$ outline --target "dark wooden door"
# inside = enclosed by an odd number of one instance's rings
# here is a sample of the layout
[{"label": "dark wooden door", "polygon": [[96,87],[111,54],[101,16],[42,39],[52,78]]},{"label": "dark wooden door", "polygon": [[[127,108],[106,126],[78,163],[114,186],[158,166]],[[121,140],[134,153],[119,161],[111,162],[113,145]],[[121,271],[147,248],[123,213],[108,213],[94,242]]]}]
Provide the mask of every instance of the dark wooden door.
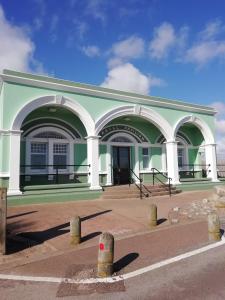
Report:
[{"label": "dark wooden door", "polygon": [[121,146],[117,147],[118,146],[113,146],[113,180],[115,185],[126,184],[128,184],[130,179],[130,147],[125,147]]}]

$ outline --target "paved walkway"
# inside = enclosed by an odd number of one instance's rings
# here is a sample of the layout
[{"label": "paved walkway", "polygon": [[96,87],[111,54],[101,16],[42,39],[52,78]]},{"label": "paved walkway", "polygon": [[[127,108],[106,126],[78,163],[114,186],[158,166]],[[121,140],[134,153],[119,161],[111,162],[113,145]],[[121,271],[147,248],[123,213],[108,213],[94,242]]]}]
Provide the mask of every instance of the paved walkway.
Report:
[{"label": "paved walkway", "polygon": [[[70,268],[75,268],[75,274],[77,269],[84,267],[93,273],[95,269],[99,236],[102,232],[109,231],[115,235],[115,268],[116,272],[127,272],[138,268],[198,247],[208,243],[206,217],[193,220],[186,219],[176,225],[170,225],[168,218],[169,211],[174,207],[182,207],[195,201],[200,200],[210,195],[213,191],[199,191],[197,192],[187,192],[170,197],[166,196],[145,199],[107,200],[97,200],[50,204],[9,207],[8,212],[8,230],[9,234],[8,255],[0,257],[0,271],[20,272],[33,274],[57,276],[55,275],[65,276]],[[82,243],[76,247],[72,247],[69,242],[69,220],[74,214],[82,217]],[[148,208],[150,203],[156,203],[158,208],[158,219],[159,223],[156,230],[150,231],[148,225]]]}]

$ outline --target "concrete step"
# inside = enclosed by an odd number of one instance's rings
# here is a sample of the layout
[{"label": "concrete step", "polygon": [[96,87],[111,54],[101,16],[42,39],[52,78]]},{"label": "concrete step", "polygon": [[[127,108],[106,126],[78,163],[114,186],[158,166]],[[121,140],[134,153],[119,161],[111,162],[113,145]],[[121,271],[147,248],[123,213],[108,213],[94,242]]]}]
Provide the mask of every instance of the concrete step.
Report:
[{"label": "concrete step", "polygon": [[[104,199],[125,199],[136,198],[140,198],[140,191],[137,186],[133,185],[128,186],[128,185],[124,186],[116,186],[104,188],[104,191],[101,198]],[[143,197],[148,197],[165,195],[169,195],[169,186],[160,185],[154,186],[149,185],[145,185],[147,189],[143,188]],[[177,187],[171,187],[171,194],[176,194],[181,192],[182,191],[175,188]]]}]

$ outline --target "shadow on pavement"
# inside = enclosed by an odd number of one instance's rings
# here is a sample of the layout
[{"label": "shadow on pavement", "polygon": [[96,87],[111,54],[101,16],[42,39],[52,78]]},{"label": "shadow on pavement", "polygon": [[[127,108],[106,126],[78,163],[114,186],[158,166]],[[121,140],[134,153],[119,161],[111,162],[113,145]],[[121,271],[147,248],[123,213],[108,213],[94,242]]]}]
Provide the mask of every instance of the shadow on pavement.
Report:
[{"label": "shadow on pavement", "polygon": [[[70,222],[67,222],[53,227],[46,230],[33,232],[20,232],[15,236],[23,238],[25,242],[25,246],[23,248],[22,246],[22,250],[28,248],[29,248],[35,245],[44,243],[44,242],[57,237],[65,234],[69,232],[70,231],[68,227],[70,226]],[[111,212],[113,210],[106,210],[100,212],[83,217],[81,219],[82,222],[96,217],[103,214]],[[82,237],[81,241],[84,242],[89,240],[101,234],[103,232],[94,232]],[[17,251],[15,247],[12,247],[12,249],[9,253],[13,253],[21,251],[21,246],[20,246]],[[16,228],[16,224],[20,225],[19,224],[22,222],[18,220],[18,222],[14,222],[13,227]],[[29,240],[33,242],[29,244]],[[7,226],[12,226],[12,223]]]},{"label": "shadow on pavement", "polygon": [[157,225],[159,225],[167,221],[167,219],[166,218],[162,218],[157,220]]},{"label": "shadow on pavement", "polygon": [[10,219],[23,216],[34,213],[35,213],[39,211],[29,211],[31,212],[27,212],[15,215],[9,216],[8,215],[7,219]]},{"label": "shadow on pavement", "polygon": [[107,210],[99,212],[86,216],[81,218],[81,221],[85,221],[96,217],[103,214],[111,212],[113,210]]},{"label": "shadow on pavement", "polygon": [[89,234],[88,234],[85,236],[81,237],[81,243],[85,242],[93,238],[95,238],[95,237],[100,235],[101,234],[103,233],[100,231],[96,232],[93,232]]},{"label": "shadow on pavement", "polygon": [[120,271],[131,263],[140,256],[138,255],[140,254],[133,252],[135,253],[130,253],[121,258],[117,261],[115,262],[113,266],[114,272],[118,272]]}]

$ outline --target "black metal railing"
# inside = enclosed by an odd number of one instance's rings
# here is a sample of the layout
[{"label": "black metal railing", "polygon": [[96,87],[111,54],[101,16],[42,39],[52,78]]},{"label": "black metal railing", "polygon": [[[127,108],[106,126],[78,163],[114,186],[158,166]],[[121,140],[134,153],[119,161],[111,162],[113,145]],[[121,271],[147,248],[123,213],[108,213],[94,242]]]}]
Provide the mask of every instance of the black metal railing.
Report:
[{"label": "black metal railing", "polygon": [[[145,197],[148,197],[149,195],[149,194],[144,192],[143,189],[147,190],[149,192],[148,190],[143,183],[143,179],[139,177],[138,176],[133,170],[134,169],[130,169],[130,173],[129,184],[133,183],[138,188],[140,192],[140,199],[142,199],[144,194]],[[133,178],[133,175],[137,180],[138,178],[139,184],[139,185],[137,184]]]},{"label": "black metal railing", "polygon": [[[59,177],[60,175],[64,175],[68,176],[73,175],[76,173],[74,170],[72,172],[70,168],[68,171],[68,168],[82,167],[86,167],[90,168],[90,164],[42,164],[36,165],[38,164],[32,164],[28,165],[21,165],[20,168],[21,169],[20,175],[21,177],[32,176],[55,176],[55,183],[59,185]],[[52,168],[52,172],[47,172],[50,167]],[[87,174],[91,175],[90,174],[89,170],[87,170]],[[27,172],[27,168],[29,168],[29,172]],[[37,172],[39,173],[35,173],[35,171]]]},{"label": "black metal railing", "polygon": [[[211,170],[209,170],[210,164],[206,165],[207,164],[183,164],[178,166],[179,168],[179,173],[180,177],[184,177],[195,178],[195,174],[199,172],[201,172],[202,178],[206,178],[208,174]],[[184,168],[183,170],[181,169]],[[186,167],[186,171],[185,169]]]},{"label": "black metal railing", "polygon": [[[163,185],[166,187],[168,187],[169,191],[169,192],[170,198],[172,193],[171,190],[171,180],[173,179],[167,176],[163,173],[159,171],[159,170],[155,168],[151,168],[151,169],[153,176],[153,187],[155,184],[155,180],[157,180]],[[160,175],[164,177],[166,180],[167,178],[168,183],[166,183],[159,178],[158,175]]]}]

